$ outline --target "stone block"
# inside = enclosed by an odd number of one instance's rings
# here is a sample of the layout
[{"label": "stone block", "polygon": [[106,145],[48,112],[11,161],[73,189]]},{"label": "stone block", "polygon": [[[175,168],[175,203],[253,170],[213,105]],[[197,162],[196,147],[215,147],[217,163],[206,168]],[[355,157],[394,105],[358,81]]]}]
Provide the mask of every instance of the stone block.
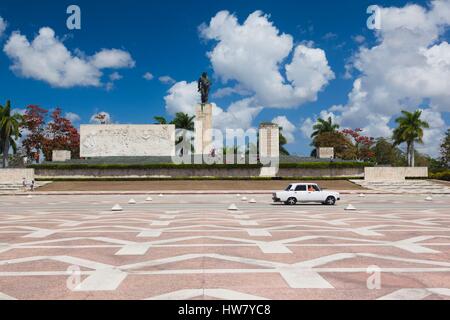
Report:
[{"label": "stone block", "polygon": [[142,156],[175,156],[175,125],[81,125],[80,132],[80,156],[88,158],[93,157],[111,157]]}]

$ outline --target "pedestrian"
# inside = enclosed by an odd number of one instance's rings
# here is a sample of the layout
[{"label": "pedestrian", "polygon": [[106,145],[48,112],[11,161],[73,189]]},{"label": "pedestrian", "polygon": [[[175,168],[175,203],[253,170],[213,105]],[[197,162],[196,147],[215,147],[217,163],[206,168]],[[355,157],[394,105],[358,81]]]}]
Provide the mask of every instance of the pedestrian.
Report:
[{"label": "pedestrian", "polygon": [[33,179],[30,186],[30,190],[33,191],[34,191],[35,183],[35,182]]}]

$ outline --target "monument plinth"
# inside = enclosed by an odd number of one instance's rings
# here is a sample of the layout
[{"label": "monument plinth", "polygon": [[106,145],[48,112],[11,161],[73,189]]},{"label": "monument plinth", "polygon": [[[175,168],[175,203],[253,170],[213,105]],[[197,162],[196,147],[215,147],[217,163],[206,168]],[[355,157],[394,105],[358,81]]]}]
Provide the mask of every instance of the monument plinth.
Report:
[{"label": "monument plinth", "polygon": [[213,123],[212,117],[213,109],[212,104],[206,103],[208,104],[201,104],[196,106],[195,131],[195,153],[201,155],[208,155],[212,152],[213,133],[212,135]]},{"label": "monument plinth", "polygon": [[280,139],[279,141],[280,131],[278,124],[271,124],[261,124],[259,128],[259,152],[261,158],[279,158],[280,153],[279,150]]}]

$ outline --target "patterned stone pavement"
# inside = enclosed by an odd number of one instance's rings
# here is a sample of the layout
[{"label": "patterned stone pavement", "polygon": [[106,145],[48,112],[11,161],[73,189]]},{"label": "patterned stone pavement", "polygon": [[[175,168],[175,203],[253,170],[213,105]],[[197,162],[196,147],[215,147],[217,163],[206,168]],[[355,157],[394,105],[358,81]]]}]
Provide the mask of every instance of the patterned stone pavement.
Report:
[{"label": "patterned stone pavement", "polygon": [[[272,204],[268,195],[246,195],[246,201],[235,195],[180,195],[152,196],[154,201],[146,201],[147,196],[133,196],[137,204],[128,204],[131,196],[34,196],[30,198],[23,196],[0,196],[0,299],[450,299],[450,195],[434,195],[432,201],[425,201],[426,195],[345,195],[339,206],[299,205],[292,207]],[[122,205],[122,212],[110,211],[115,203]],[[226,210],[233,202],[237,205],[238,211]],[[343,210],[350,203],[356,207],[356,211]]]}]

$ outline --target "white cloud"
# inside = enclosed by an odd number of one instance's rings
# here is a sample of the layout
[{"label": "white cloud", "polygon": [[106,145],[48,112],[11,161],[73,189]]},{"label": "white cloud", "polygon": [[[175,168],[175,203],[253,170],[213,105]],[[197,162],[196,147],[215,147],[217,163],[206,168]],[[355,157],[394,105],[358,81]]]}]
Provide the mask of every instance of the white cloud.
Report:
[{"label": "white cloud", "polygon": [[[250,128],[254,117],[263,109],[256,105],[254,98],[247,98],[238,101],[231,104],[226,111],[213,103],[213,107],[214,127],[220,129],[241,129],[239,128],[246,129]],[[175,84],[169,89],[168,94],[165,98],[166,110],[169,114],[173,115],[180,111],[191,115],[195,115],[195,108],[200,102],[200,98],[196,82],[187,83],[186,80]]]},{"label": "white cloud", "polygon": [[436,147],[440,145],[444,137],[448,127],[442,117],[441,113],[433,110],[433,108],[429,108],[431,109],[422,110],[422,119],[430,124],[430,128],[424,130],[424,135],[423,140],[425,144],[416,146],[419,151],[426,154],[430,154],[437,155]]},{"label": "white cloud", "polygon": [[[293,36],[282,33],[273,25],[268,16],[259,11],[250,14],[244,23],[240,24],[235,16],[226,11],[221,11],[212,18],[209,24],[200,26],[200,33],[203,38],[215,41],[216,45],[208,54],[217,77],[225,82],[236,80],[242,88],[253,93],[257,104],[267,107],[279,107],[283,108],[296,107],[307,102],[316,100],[318,94],[334,77],[323,50],[311,48],[305,44],[301,44],[294,48]],[[286,64],[288,57],[294,51],[291,62]],[[286,71],[287,79],[282,75]]]},{"label": "white cloud", "polygon": [[117,72],[115,72],[111,74],[110,75],[109,77],[111,81],[117,81],[123,78],[124,77]]},{"label": "white cloud", "polygon": [[2,37],[5,30],[6,30],[7,26],[7,22],[0,16],[0,37]]},{"label": "white cloud", "polygon": [[284,116],[278,116],[272,120],[272,122],[279,125],[282,129],[282,133],[283,135],[286,139],[288,143],[292,143],[295,142],[295,138],[294,134],[296,130],[296,127]]},{"label": "white cloud", "polygon": [[212,94],[212,97],[215,98],[223,98],[231,95],[236,94],[243,96],[247,96],[252,94],[248,91],[243,88],[242,86],[237,85],[233,87],[226,87],[218,89],[217,91]]},{"label": "white cloud", "polygon": [[319,115],[315,115],[314,117],[309,117],[300,121],[300,130],[305,138],[310,139],[311,136],[314,131],[313,127],[316,123],[319,117],[326,120],[331,117],[332,121],[336,124],[337,120],[334,113],[326,110],[322,110]]},{"label": "white cloud", "polygon": [[99,69],[111,68],[115,69],[116,68],[132,68],[135,66],[135,62],[129,53],[121,50],[115,49],[103,49],[94,55],[91,59],[92,64]]},{"label": "white cloud", "polygon": [[71,112],[67,112],[66,114],[65,112],[64,118],[68,119],[69,120],[73,123],[77,122],[81,120],[81,118],[78,114]]},{"label": "white cloud", "polygon": [[[93,114],[90,119],[90,122],[93,123],[98,124],[102,123],[102,122],[106,124],[110,124],[112,120],[111,115],[107,112],[99,112],[94,114]],[[103,117],[102,121],[101,119],[100,121],[99,116]]]},{"label": "white cloud", "polygon": [[106,83],[105,87],[107,91],[110,91],[114,89],[114,82],[115,82],[122,79],[123,77],[122,75],[117,72],[115,72],[109,75],[109,82]]},{"label": "white cloud", "polygon": [[159,81],[164,84],[170,84],[170,85],[175,83],[176,81],[172,78],[169,76],[162,76],[158,78]]},{"label": "white cloud", "polygon": [[12,61],[11,69],[17,74],[24,77],[44,81],[55,87],[67,88],[77,86],[101,86],[102,69],[107,68],[133,68],[135,64],[129,53],[121,50],[113,49],[103,49],[91,57],[86,57],[77,50],[74,54],[68,50],[62,42],[55,36],[55,32],[51,28],[45,27],[39,30],[39,33],[31,43],[27,38],[19,32],[14,32],[10,37],[4,47],[4,51]]},{"label": "white cloud", "polygon": [[[450,0],[431,1],[429,8],[416,5],[407,5],[401,8],[390,7],[381,9],[381,30],[376,32],[377,44],[370,48],[362,46],[352,59],[354,68],[358,74],[355,81],[347,103],[333,108],[337,120],[342,126],[355,128],[362,127],[372,136],[391,136],[392,130],[389,125],[403,110],[412,111],[430,105],[433,109],[425,108],[424,114],[429,120],[438,119],[441,124],[442,117],[440,112],[450,112],[450,53],[450,44],[440,39],[450,25]],[[426,138],[432,136],[427,129],[425,139],[427,143],[426,150],[429,154],[434,156],[438,154],[439,139]],[[441,133],[445,128],[445,124],[439,128]],[[434,135],[441,135],[436,131],[432,131]]]},{"label": "white cloud", "polygon": [[332,32],[329,32],[325,34],[322,38],[324,40],[330,40],[335,39],[339,36],[337,34]]},{"label": "white cloud", "polygon": [[26,111],[26,109],[14,108],[16,109],[12,109],[11,112],[11,114],[17,114],[24,115]]},{"label": "white cloud", "polygon": [[150,81],[154,79],[154,75],[152,73],[148,72],[146,72],[143,76],[144,79]]},{"label": "white cloud", "polygon": [[365,42],[366,38],[362,35],[357,35],[351,38],[356,42],[356,43],[361,44]]}]

